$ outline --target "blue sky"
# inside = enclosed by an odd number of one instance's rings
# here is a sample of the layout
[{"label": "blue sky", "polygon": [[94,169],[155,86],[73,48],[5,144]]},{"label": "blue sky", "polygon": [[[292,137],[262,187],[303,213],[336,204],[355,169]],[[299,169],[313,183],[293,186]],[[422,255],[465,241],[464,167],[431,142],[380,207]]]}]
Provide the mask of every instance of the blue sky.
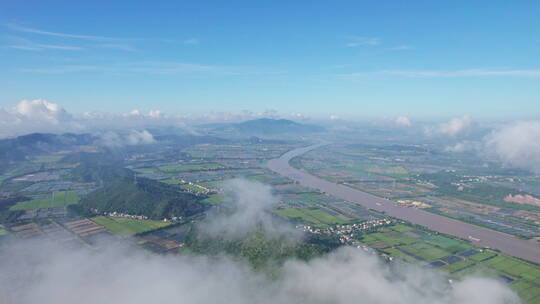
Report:
[{"label": "blue sky", "polygon": [[72,112],[92,111],[123,112],[136,108],[143,110],[157,109],[173,113],[198,113],[210,111],[262,111],[271,108],[283,113],[299,112],[311,115],[340,115],[344,117],[376,117],[402,115],[414,117],[442,117],[465,114],[481,117],[538,117],[540,109],[540,1],[175,1],[54,1],[0,1],[0,105],[8,108],[23,99],[42,98],[61,105]]}]

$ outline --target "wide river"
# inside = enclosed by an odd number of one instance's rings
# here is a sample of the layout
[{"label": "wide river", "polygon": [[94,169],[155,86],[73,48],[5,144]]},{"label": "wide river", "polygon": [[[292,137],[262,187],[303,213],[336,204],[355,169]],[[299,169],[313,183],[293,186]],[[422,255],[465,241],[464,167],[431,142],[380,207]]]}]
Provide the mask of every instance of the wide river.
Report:
[{"label": "wide river", "polygon": [[416,208],[400,207],[393,202],[347,186],[334,183],[320,178],[290,166],[289,161],[295,157],[317,148],[325,144],[318,144],[292,150],[275,159],[269,160],[268,165],[269,169],[298,182],[303,185],[331,195],[389,215],[430,229],[442,233],[455,236],[470,241],[479,246],[493,248],[510,255],[535,262],[540,264],[540,244],[533,240],[529,241],[517,238],[511,235],[456,220],[424,211]]}]

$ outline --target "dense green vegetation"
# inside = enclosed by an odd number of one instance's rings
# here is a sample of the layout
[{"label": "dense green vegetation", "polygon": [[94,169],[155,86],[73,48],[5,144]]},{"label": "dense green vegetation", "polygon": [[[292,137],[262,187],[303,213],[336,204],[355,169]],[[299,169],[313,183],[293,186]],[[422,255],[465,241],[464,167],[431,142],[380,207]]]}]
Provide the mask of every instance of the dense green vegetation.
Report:
[{"label": "dense green vegetation", "polygon": [[131,178],[134,174],[131,170],[124,168],[121,161],[115,155],[108,153],[78,153],[70,155],[63,159],[64,162],[76,163],[78,166],[71,170],[72,179],[81,182],[98,182],[100,183],[112,181],[123,178]]},{"label": "dense green vegetation", "polygon": [[205,198],[197,196],[184,192],[175,186],[144,178],[135,179],[120,179],[110,182],[105,186],[89,194],[81,200],[81,206],[84,211],[91,213],[92,209],[98,213],[109,212],[119,212],[134,215],[144,215],[154,219],[161,219],[182,216],[182,217],[191,216],[205,211],[209,206],[201,201]]},{"label": "dense green vegetation", "polygon": [[66,206],[76,204],[79,202],[79,198],[78,194],[74,191],[61,191],[57,192],[53,192],[49,197],[42,199],[29,200],[20,202],[10,208],[10,210],[14,211],[23,210],[31,210],[43,208],[49,208],[62,206]]},{"label": "dense green vegetation", "polygon": [[194,225],[191,232],[186,240],[186,245],[190,252],[199,254],[216,255],[220,255],[224,253],[230,256],[246,260],[256,269],[270,269],[284,262],[285,260],[293,258],[304,260],[308,260],[328,252],[340,246],[339,242],[336,238],[329,236],[322,236],[314,235],[307,239],[302,241],[291,240],[286,237],[269,237],[261,230],[254,231],[246,237],[235,239],[227,239],[215,237],[211,237],[204,233],[199,233]]},{"label": "dense green vegetation", "polygon": [[25,135],[14,138],[0,139],[0,170],[11,162],[15,162],[24,161],[27,157],[46,154],[63,149],[68,149],[74,145],[84,145],[93,142],[94,138],[88,134],[69,134],[69,133],[61,135],[36,133]]},{"label": "dense green vegetation", "polygon": [[91,220],[100,225],[104,226],[110,232],[122,235],[132,235],[149,231],[165,227],[171,224],[163,221],[144,220],[125,218],[111,217],[99,216],[91,218]]},{"label": "dense green vegetation", "polygon": [[409,262],[422,264],[435,262],[440,263],[437,267],[449,272],[451,277],[458,279],[471,275],[499,278],[505,277],[511,281],[510,287],[518,293],[525,303],[538,303],[536,298],[540,293],[540,269],[538,265],[491,250],[478,248],[467,242],[439,234],[426,231],[419,227],[409,226],[405,224],[397,224],[375,232],[363,234],[360,239],[364,243],[391,257]]},{"label": "dense green vegetation", "polygon": [[226,199],[224,195],[220,194],[212,194],[207,197],[207,198],[203,200],[203,202],[213,204],[219,204],[223,202]]},{"label": "dense green vegetation", "polygon": [[298,222],[305,223],[324,228],[334,224],[343,224],[348,222],[323,211],[318,208],[314,207],[304,207],[302,208],[293,208],[281,209],[274,211],[278,214],[292,219]]},{"label": "dense green vegetation", "polygon": [[21,211],[16,211],[10,210],[10,208],[20,202],[28,200],[28,198],[23,196],[18,195],[20,196],[15,196],[7,198],[0,199],[0,223],[5,223],[13,221],[20,215],[24,212]]},{"label": "dense green vegetation", "polygon": [[158,168],[163,172],[168,173],[170,173],[188,171],[209,170],[211,170],[223,168],[221,165],[212,163],[207,163],[203,164],[188,164],[172,166],[163,166]]}]

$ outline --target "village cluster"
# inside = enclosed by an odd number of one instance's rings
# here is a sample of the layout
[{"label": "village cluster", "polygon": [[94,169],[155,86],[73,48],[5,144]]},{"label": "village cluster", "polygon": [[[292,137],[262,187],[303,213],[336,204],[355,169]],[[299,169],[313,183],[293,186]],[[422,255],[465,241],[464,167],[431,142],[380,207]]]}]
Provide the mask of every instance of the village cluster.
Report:
[{"label": "village cluster", "polygon": [[338,225],[324,229],[310,226],[302,225],[298,225],[297,228],[301,229],[305,232],[316,234],[333,235],[339,236],[339,239],[342,244],[350,244],[353,240],[356,233],[361,232],[370,231],[377,228],[389,225],[396,223],[396,220],[390,219],[384,218],[386,219],[379,219],[367,221],[360,223],[342,225]]}]

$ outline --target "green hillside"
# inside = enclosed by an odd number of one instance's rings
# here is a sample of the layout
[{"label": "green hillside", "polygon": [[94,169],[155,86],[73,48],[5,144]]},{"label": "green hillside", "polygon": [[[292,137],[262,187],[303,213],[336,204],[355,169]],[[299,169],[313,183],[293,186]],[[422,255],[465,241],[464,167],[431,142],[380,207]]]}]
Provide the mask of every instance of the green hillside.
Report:
[{"label": "green hillside", "polygon": [[80,205],[86,212],[97,211],[97,213],[110,212],[118,212],[136,215],[144,215],[154,219],[170,218],[180,216],[184,217],[194,215],[205,211],[210,206],[201,201],[206,197],[200,197],[183,191],[177,187],[144,178],[137,178],[137,180],[129,179],[120,179],[110,182],[106,186],[91,193],[82,199]]}]

